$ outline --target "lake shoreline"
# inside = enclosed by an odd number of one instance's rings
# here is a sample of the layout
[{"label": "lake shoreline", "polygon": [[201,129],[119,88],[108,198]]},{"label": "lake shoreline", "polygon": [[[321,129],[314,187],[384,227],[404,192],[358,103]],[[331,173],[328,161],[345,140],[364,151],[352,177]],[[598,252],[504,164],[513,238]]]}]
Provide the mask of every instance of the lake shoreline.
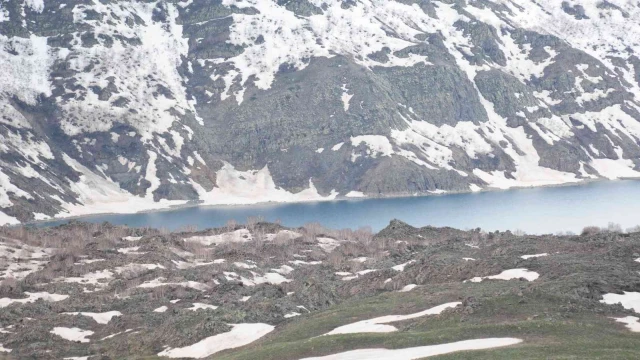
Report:
[{"label": "lake shoreline", "polygon": [[197,202],[174,205],[164,208],[152,209],[128,213],[129,212],[107,212],[68,216],[61,216],[50,219],[33,221],[11,226],[49,226],[53,226],[73,221],[81,221],[85,220],[90,221],[92,218],[99,217],[154,214],[160,214],[164,213],[190,209],[215,210],[251,208],[259,209],[282,205],[339,203],[344,202],[349,202],[353,203],[384,199],[410,199],[423,198],[446,197],[452,195],[468,195],[492,193],[506,193],[524,190],[530,190],[550,188],[577,187],[576,188],[588,186],[596,183],[613,183],[627,181],[638,181],[640,178],[632,178],[610,179],[599,178],[597,179],[588,179],[578,182],[573,182],[535,186],[526,186],[512,187],[507,189],[495,188],[484,188],[478,191],[452,191],[440,193],[427,192],[414,194],[392,194],[372,196],[356,197],[350,197],[342,196],[330,199],[316,199],[305,201],[271,201],[246,204],[205,204]]}]

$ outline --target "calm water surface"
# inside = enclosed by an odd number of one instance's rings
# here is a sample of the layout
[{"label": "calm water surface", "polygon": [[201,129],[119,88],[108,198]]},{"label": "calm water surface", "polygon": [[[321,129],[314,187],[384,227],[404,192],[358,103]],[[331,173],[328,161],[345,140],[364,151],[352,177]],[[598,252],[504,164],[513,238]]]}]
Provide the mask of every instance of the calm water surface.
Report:
[{"label": "calm water surface", "polygon": [[[574,186],[522,189],[466,194],[403,198],[370,199],[288,204],[268,204],[241,206],[192,207],[160,212],[118,215],[100,215],[80,218],[84,222],[108,222],[136,227],[146,226],[176,229],[186,225],[196,225],[200,229],[221,226],[231,219],[241,222],[252,216],[260,216],[269,221],[281,220],[283,225],[294,227],[311,222],[318,222],[327,227],[338,229],[371,226],[375,232],[385,227],[391,219],[397,218],[415,226],[449,226],[462,229],[481,228],[489,231],[518,229],[534,234],[568,231],[578,232],[586,225],[606,226],[610,222],[621,224],[623,228],[640,225],[640,180],[597,182]],[[58,221],[47,225],[60,224],[66,221]]]}]

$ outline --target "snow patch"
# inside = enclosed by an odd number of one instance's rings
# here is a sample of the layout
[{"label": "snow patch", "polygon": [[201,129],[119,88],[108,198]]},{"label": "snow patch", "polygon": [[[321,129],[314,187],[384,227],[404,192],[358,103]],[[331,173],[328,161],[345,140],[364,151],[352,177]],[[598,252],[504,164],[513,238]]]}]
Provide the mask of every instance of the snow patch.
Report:
[{"label": "snow patch", "polygon": [[510,280],[523,278],[528,281],[532,281],[536,280],[539,276],[537,272],[530,271],[524,268],[520,268],[518,269],[512,269],[506,270],[497,275],[481,277],[475,277],[469,280],[465,280],[466,283],[467,281],[474,282],[481,282],[486,279],[505,280]]},{"label": "snow patch", "polygon": [[75,342],[86,343],[90,342],[90,340],[86,338],[94,334],[94,332],[89,330],[83,330],[79,328],[73,327],[75,328],[59,327],[53,327],[55,328],[49,332],[56,335],[61,337],[66,340]]},{"label": "snow patch", "polygon": [[640,313],[640,292],[626,292],[626,291],[622,294],[608,293],[603,295],[603,300],[600,300],[601,303],[610,304],[621,304],[625,309],[629,309],[635,311],[636,313]]},{"label": "snow patch", "polygon": [[260,323],[231,324],[232,330],[228,332],[208,337],[192,345],[180,348],[171,349],[167,349],[159,353],[158,356],[173,358],[205,358],[224,350],[240,347],[251,343],[261,338],[274,330],[275,327],[267,324]]},{"label": "snow patch", "polygon": [[437,315],[448,309],[457,307],[462,302],[452,302],[436,306],[432,308],[416,313],[405,315],[389,315],[344,325],[334,329],[324,335],[348,334],[361,333],[385,333],[398,331],[397,327],[390,325],[385,325],[389,323],[403,321],[430,315]]},{"label": "snow patch", "polygon": [[522,339],[512,338],[486,338],[482,339],[467,340],[437,345],[433,345],[400,349],[363,349],[355,350],[319,357],[305,358],[300,360],[367,360],[371,359],[390,360],[412,360],[441,355],[462,351],[481,350],[509,346],[521,343]]}]

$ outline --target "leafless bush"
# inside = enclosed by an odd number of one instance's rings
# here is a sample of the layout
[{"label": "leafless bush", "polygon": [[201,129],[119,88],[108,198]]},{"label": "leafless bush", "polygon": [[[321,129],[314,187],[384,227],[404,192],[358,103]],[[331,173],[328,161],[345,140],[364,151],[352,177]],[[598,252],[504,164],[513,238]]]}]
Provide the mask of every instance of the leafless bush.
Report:
[{"label": "leafless bush", "polygon": [[640,225],[633,227],[627,229],[626,232],[629,233],[635,233],[640,232]]},{"label": "leafless bush", "polygon": [[601,232],[601,228],[596,226],[588,226],[583,228],[581,235],[585,236],[586,235],[593,235],[597,234]]},{"label": "leafless bush", "polygon": [[263,222],[264,222],[264,218],[261,216],[256,216],[254,217],[248,217],[246,223],[247,229],[249,229],[252,233],[258,223]]},{"label": "leafless bush", "polygon": [[364,244],[366,245],[370,244],[370,243],[373,238],[373,233],[371,227],[367,226],[365,227],[361,227],[353,233],[354,239],[354,240]]},{"label": "leafless bush", "polygon": [[520,229],[517,229],[512,232],[514,236],[516,236],[520,237],[528,235],[526,233],[526,232]]},{"label": "leafless bush", "polygon": [[288,235],[283,233],[277,233],[272,242],[276,245],[281,246],[289,246],[293,244],[295,240]]},{"label": "leafless bush", "polygon": [[230,232],[235,231],[236,228],[238,224],[236,220],[232,219],[231,219],[226,222],[225,227],[226,232]]},{"label": "leafless bush", "polygon": [[198,226],[196,225],[186,225],[177,229],[176,232],[181,233],[186,233],[197,232],[198,230]]},{"label": "leafless bush", "polygon": [[185,242],[184,244],[184,248],[195,255],[196,259],[201,259],[208,260],[211,256],[211,249],[199,242],[193,241],[189,241],[191,242]]},{"label": "leafless bush", "polygon": [[336,269],[340,269],[344,266],[345,266],[347,262],[347,258],[342,252],[338,251],[334,251],[330,253],[329,254],[326,261],[334,268]]},{"label": "leafless bush", "polygon": [[614,222],[609,222],[607,227],[606,231],[612,233],[622,233],[622,228],[620,224],[612,223]]},{"label": "leafless bush", "polygon": [[5,295],[14,295],[14,296],[22,293],[22,287],[20,283],[14,278],[10,277],[5,279],[0,282],[0,294],[4,296]]}]

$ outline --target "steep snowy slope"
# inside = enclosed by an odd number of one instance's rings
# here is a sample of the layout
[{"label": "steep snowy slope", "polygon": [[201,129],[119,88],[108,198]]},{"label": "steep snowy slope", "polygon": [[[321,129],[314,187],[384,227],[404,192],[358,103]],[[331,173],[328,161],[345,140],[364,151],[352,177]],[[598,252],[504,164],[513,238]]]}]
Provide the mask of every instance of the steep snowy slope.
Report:
[{"label": "steep snowy slope", "polygon": [[0,224],[100,212],[130,212],[192,202],[214,204],[314,200],[339,197],[420,194],[580,182],[592,178],[640,177],[640,6],[636,1],[466,0],[294,0],[82,1],[4,0],[0,10]]}]

